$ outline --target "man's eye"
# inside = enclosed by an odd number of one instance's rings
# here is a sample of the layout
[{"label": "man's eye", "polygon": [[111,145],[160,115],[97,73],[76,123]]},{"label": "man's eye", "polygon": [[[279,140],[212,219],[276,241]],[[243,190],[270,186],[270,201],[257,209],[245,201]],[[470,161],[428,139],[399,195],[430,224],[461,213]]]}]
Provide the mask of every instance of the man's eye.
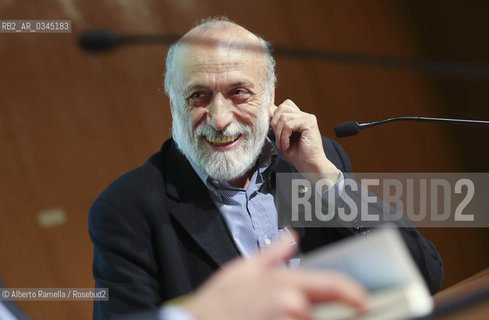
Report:
[{"label": "man's eye", "polygon": [[233,95],[240,95],[248,93],[246,91],[246,90],[238,88],[239,89],[234,89],[232,92]]},{"label": "man's eye", "polygon": [[232,99],[233,102],[237,104],[246,103],[252,97],[252,93],[248,90],[244,88],[234,88],[236,89],[232,89],[229,94],[229,98]]},{"label": "man's eye", "polygon": [[191,93],[193,94],[189,97],[192,99],[201,98],[205,95],[204,94],[203,92],[194,92],[196,93]]},{"label": "man's eye", "polygon": [[211,96],[208,92],[204,91],[196,91],[191,94],[187,99],[188,103],[194,107],[198,107],[206,105],[211,97]]}]

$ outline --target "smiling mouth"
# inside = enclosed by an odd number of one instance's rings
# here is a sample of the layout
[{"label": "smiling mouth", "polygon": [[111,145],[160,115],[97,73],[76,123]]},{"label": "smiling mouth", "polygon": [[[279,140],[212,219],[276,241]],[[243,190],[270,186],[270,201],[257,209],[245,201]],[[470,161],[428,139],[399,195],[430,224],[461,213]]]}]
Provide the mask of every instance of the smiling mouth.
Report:
[{"label": "smiling mouth", "polygon": [[217,146],[223,146],[228,145],[233,143],[241,137],[241,134],[235,134],[237,135],[227,136],[215,136],[209,137],[205,136],[205,139],[210,143]]}]

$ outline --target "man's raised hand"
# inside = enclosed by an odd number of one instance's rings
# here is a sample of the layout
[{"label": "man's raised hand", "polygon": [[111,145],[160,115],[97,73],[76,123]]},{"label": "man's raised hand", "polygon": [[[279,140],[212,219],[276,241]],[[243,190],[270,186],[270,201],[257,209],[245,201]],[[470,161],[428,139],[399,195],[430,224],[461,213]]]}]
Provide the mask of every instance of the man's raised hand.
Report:
[{"label": "man's raised hand", "polygon": [[277,148],[281,149],[285,159],[295,167],[299,172],[304,173],[339,174],[339,170],[329,160],[325,154],[323,149],[322,140],[317,121],[315,115],[304,112],[292,101],[288,99],[278,106],[272,103],[270,104],[269,109],[270,124],[275,134]]}]

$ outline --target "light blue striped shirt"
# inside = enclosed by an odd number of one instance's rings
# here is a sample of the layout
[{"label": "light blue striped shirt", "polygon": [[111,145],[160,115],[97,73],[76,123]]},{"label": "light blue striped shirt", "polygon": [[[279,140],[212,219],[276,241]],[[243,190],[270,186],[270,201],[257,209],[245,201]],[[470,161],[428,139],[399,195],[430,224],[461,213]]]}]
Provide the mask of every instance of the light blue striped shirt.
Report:
[{"label": "light blue striped shirt", "polygon": [[[247,258],[249,257],[260,248],[265,248],[277,240],[282,232],[288,232],[287,228],[279,230],[277,220],[277,211],[275,205],[274,197],[271,191],[270,175],[272,171],[274,161],[276,161],[277,153],[268,137],[257,162],[256,168],[251,178],[247,189],[233,187],[225,181],[213,179],[197,167],[193,161],[189,160],[193,168],[207,187],[211,198],[222,215],[233,238],[234,243],[242,255]],[[291,266],[297,266],[299,263],[299,258],[294,258],[289,261]],[[291,244],[295,243],[291,236]]]}]

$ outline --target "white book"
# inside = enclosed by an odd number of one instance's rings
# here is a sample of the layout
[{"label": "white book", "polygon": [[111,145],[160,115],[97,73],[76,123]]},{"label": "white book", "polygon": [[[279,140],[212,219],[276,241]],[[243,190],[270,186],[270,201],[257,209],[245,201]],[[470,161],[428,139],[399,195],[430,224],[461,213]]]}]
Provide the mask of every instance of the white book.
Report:
[{"label": "white book", "polygon": [[314,251],[304,256],[301,262],[301,268],[332,270],[342,272],[361,283],[369,292],[370,296],[366,315],[357,315],[355,311],[346,305],[335,303],[319,304],[314,307],[314,319],[322,320],[355,319],[374,319],[378,320],[389,319],[407,319],[424,316],[430,313],[433,308],[433,301],[428,289],[405,244],[399,231],[393,225],[373,230],[367,235],[352,237]]}]

